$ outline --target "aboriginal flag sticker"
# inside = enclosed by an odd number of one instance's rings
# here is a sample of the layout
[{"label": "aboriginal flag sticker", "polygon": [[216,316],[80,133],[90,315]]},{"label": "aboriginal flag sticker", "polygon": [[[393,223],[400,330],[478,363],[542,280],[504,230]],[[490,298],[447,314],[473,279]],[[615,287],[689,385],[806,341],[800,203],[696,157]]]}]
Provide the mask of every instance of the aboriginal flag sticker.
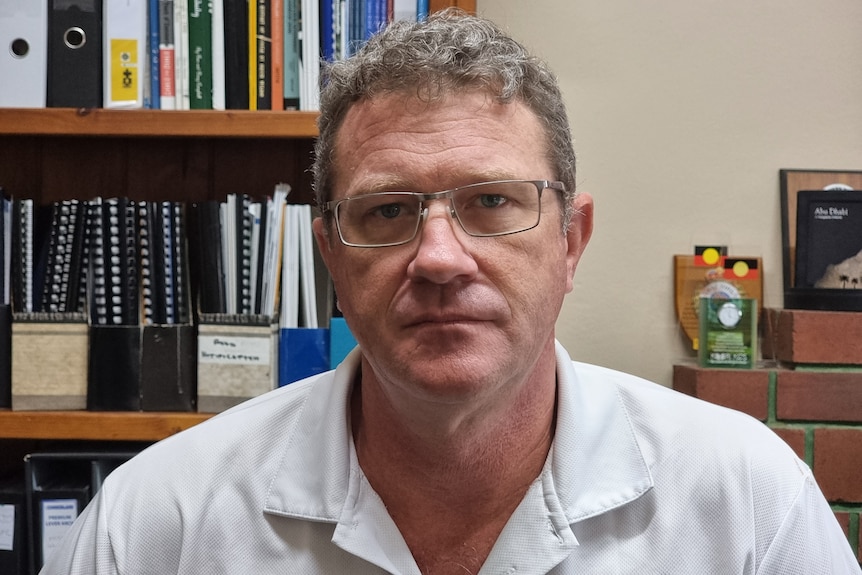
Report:
[{"label": "aboriginal flag sticker", "polygon": [[727,246],[695,246],[695,252],[694,265],[700,267],[722,267],[727,254]]},{"label": "aboriginal flag sticker", "polygon": [[725,258],[724,263],[724,278],[730,280],[751,279],[755,279],[759,278],[758,260],[755,258]]}]

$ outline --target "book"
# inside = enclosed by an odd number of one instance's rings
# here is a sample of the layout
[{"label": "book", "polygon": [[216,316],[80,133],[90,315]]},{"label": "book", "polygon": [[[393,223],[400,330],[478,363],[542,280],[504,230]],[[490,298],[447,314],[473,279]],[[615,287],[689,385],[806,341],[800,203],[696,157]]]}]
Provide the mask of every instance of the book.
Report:
[{"label": "book", "polygon": [[278,310],[280,301],[280,284],[282,265],[283,240],[284,234],[283,230],[286,208],[286,200],[291,188],[287,184],[281,183],[276,185],[272,197],[267,200],[266,217],[267,225],[264,232],[265,240],[263,259],[261,285],[261,302],[260,313],[269,316],[275,315]]},{"label": "book", "polygon": [[300,110],[307,111],[316,111],[319,107],[320,44],[319,39],[319,0],[301,0],[300,24],[298,35],[300,42],[299,59]]},{"label": "book", "polygon": [[256,36],[255,49],[256,59],[255,63],[256,69],[255,83],[256,87],[255,93],[257,102],[256,109],[261,110],[267,110],[272,109],[272,78],[271,73],[272,61],[272,46],[271,35],[272,29],[271,0],[253,0],[257,3],[256,20]]},{"label": "book", "polygon": [[225,39],[224,16],[224,4],[223,0],[212,0],[211,44],[212,48],[212,108],[218,110],[224,110],[226,105],[225,100],[226,95],[225,90]]},{"label": "book", "polygon": [[394,0],[393,7],[392,20],[398,20],[417,21],[417,14],[418,4],[417,0]]},{"label": "book", "polygon": [[224,6],[224,13],[223,20],[224,24],[225,78],[225,103],[226,109],[249,109],[248,66],[248,13],[245,0],[223,0]]},{"label": "book", "polygon": [[213,18],[211,2],[204,0],[188,0],[189,78],[190,109],[213,109],[213,34],[212,30]]},{"label": "book", "polygon": [[300,16],[299,11],[300,0],[284,0],[283,49],[283,109],[299,109],[300,91],[299,66],[299,36]]},{"label": "book", "polygon": [[327,61],[333,61],[336,56],[336,25],[337,21],[335,17],[337,10],[338,0],[320,0],[320,31],[321,57]]},{"label": "book", "polygon": [[148,6],[147,18],[148,36],[147,48],[148,60],[147,78],[149,83],[145,99],[145,107],[152,109],[161,109],[160,92],[160,29],[159,6],[160,0],[147,0]]},{"label": "book", "polygon": [[270,68],[271,84],[271,110],[284,110],[284,70],[284,0],[270,0],[271,30],[271,64]]},{"label": "book", "polygon": [[176,109],[175,57],[174,32],[174,13],[173,0],[159,0],[159,65],[160,109],[167,110]]},{"label": "book", "polygon": [[174,26],[175,60],[176,109],[183,110],[190,110],[190,84],[189,71],[190,67],[188,27],[188,4],[186,0],[174,0]]},{"label": "book", "polygon": [[247,64],[248,82],[247,86],[249,102],[248,110],[257,110],[257,54],[258,50],[257,45],[257,30],[258,22],[257,18],[258,6],[258,0],[247,0],[247,17],[246,21],[247,27],[245,37],[247,44],[247,49],[246,56],[248,60]]}]

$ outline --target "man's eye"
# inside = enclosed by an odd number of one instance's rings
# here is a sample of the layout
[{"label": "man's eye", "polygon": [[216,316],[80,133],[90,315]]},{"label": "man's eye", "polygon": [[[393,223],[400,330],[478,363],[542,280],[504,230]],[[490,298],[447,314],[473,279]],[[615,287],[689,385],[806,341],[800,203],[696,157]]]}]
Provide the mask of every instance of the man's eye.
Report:
[{"label": "man's eye", "polygon": [[402,209],[401,205],[397,204],[386,204],[381,206],[376,210],[379,215],[384,218],[391,219],[395,218],[401,214]]},{"label": "man's eye", "polygon": [[496,194],[482,194],[479,199],[482,207],[491,208],[499,207],[507,202],[507,200],[504,196]]}]

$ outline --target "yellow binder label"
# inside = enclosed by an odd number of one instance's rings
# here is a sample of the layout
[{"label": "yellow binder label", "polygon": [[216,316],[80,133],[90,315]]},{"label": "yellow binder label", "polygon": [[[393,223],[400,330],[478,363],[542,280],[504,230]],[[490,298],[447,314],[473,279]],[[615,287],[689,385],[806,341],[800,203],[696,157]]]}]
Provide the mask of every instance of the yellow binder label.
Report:
[{"label": "yellow binder label", "polygon": [[111,39],[110,43],[111,101],[116,102],[133,102],[138,100],[138,89],[140,82],[140,75],[138,57],[138,41],[134,39]]}]

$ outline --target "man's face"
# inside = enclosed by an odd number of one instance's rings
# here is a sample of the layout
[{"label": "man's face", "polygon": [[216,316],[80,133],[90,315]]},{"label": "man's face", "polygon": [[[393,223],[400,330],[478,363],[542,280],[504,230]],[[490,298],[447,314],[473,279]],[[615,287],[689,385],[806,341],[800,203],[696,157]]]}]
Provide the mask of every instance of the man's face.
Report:
[{"label": "man's face", "polygon": [[[393,392],[437,403],[461,402],[527,381],[539,356],[553,350],[554,326],[564,295],[571,290],[573,272],[591,230],[591,200],[584,194],[575,203],[585,214],[575,216],[570,234],[562,234],[561,200],[557,191],[544,190],[540,226],[511,236],[470,237],[450,215],[448,199],[429,202],[427,217],[412,243],[379,249],[342,246],[333,227],[326,237],[322,220],[315,221],[316,236],[334,281],[339,305],[376,377]],[[537,117],[522,103],[500,104],[479,93],[457,94],[431,105],[397,95],[388,95],[355,104],[347,114],[336,141],[333,200],[364,193],[396,190],[429,193],[484,181],[504,179],[552,180],[556,177],[547,158],[544,132]]]}]

